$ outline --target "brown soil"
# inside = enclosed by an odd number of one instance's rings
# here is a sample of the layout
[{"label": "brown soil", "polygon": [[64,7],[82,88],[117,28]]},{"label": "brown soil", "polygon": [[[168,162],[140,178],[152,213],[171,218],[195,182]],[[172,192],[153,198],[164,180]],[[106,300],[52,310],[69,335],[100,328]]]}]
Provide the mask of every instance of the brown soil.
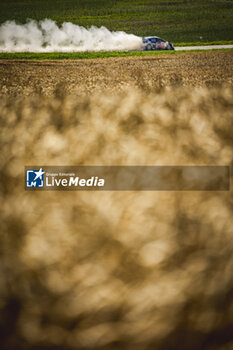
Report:
[{"label": "brown soil", "polygon": [[49,96],[56,90],[57,86],[62,84],[62,91],[70,93],[79,93],[89,94],[98,91],[106,90],[120,91],[129,85],[133,85],[151,91],[159,87],[171,85],[196,86],[212,86],[225,83],[233,85],[233,51],[222,51],[218,52],[205,52],[185,53],[177,55],[150,56],[142,57],[126,57],[99,59],[79,60],[0,60],[0,93],[14,95],[30,95],[34,92],[39,92]]}]

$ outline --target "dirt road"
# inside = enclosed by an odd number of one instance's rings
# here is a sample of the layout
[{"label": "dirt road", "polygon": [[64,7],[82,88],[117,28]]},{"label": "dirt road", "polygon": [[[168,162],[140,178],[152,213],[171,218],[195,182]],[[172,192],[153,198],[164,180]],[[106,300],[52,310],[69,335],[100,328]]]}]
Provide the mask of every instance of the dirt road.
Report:
[{"label": "dirt road", "polygon": [[204,46],[193,46],[179,47],[175,47],[176,52],[177,51],[186,50],[203,50],[220,49],[229,49],[233,48],[233,45],[208,45]]}]

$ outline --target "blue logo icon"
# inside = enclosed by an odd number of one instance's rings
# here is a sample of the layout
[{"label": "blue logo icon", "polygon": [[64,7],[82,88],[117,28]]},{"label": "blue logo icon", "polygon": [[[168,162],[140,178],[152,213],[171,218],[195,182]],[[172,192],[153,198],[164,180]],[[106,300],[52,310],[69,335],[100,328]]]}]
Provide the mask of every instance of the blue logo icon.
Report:
[{"label": "blue logo icon", "polygon": [[41,167],[39,170],[27,170],[26,173],[26,187],[37,188],[44,187],[44,172]]}]

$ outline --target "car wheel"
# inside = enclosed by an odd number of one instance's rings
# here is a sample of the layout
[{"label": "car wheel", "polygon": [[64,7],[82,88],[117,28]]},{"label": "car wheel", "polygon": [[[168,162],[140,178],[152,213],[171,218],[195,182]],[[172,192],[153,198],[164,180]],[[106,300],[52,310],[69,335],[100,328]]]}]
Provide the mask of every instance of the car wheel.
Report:
[{"label": "car wheel", "polygon": [[149,44],[146,46],[146,50],[148,50],[148,51],[152,50],[152,48],[151,44]]}]

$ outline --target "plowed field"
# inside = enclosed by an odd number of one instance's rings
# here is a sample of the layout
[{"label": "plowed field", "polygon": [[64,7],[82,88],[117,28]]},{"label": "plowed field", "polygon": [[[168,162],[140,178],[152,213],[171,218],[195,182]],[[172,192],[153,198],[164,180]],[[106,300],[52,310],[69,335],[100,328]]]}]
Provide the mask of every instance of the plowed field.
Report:
[{"label": "plowed field", "polygon": [[97,91],[99,92],[105,90],[120,91],[129,85],[133,85],[147,90],[152,91],[162,86],[174,85],[191,86],[212,86],[225,83],[233,84],[233,51],[224,52],[204,52],[186,53],[178,55],[169,55],[141,57],[129,57],[86,60],[46,60],[36,61],[0,60],[0,94],[6,94],[17,95],[21,94],[28,95],[36,91],[46,95],[52,95],[58,84],[62,86],[62,91],[70,93],[77,93],[90,94]]}]

